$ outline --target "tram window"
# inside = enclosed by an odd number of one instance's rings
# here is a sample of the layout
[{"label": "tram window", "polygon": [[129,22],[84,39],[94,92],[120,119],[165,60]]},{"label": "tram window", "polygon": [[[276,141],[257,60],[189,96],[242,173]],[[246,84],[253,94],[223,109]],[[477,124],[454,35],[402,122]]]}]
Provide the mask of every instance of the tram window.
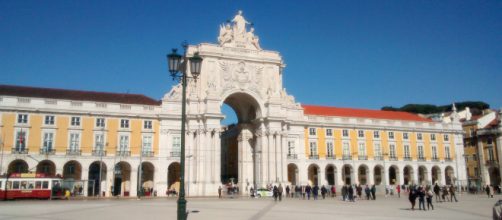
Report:
[{"label": "tram window", "polygon": [[35,184],[35,189],[41,189],[42,185],[42,182],[40,181],[36,181]]},{"label": "tram window", "polygon": [[47,181],[43,181],[42,188],[44,189],[48,189],[49,187],[49,182]]},{"label": "tram window", "polygon": [[13,185],[12,189],[19,189],[20,187],[20,182],[18,181],[13,181]]},{"label": "tram window", "polygon": [[7,181],[6,185],[7,189],[11,189],[12,187],[12,182],[11,181]]},{"label": "tram window", "polygon": [[27,181],[22,181],[21,184],[21,189],[26,189],[27,187]]},{"label": "tram window", "polygon": [[0,181],[0,189],[3,189],[3,184],[2,186],[3,181]]},{"label": "tram window", "polygon": [[34,189],[35,182],[33,181],[29,181],[28,184],[28,189]]}]

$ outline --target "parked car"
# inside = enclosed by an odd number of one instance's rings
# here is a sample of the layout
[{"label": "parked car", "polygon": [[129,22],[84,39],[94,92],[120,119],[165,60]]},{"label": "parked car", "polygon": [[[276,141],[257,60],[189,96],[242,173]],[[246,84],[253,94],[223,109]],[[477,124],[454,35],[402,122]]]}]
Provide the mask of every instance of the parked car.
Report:
[{"label": "parked car", "polygon": [[259,197],[271,197],[273,196],[273,192],[272,191],[265,188],[259,188],[256,192],[256,196]]}]

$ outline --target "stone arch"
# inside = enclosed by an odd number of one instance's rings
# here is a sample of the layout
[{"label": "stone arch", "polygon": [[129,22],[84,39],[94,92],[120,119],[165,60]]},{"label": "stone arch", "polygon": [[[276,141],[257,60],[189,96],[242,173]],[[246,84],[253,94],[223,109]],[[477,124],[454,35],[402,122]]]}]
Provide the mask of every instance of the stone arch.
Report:
[{"label": "stone arch", "polygon": [[374,177],[374,184],[376,185],[380,185],[382,184],[382,180],[384,176],[384,170],[383,166],[379,165],[376,165],[374,168],[374,173],[373,171]]},{"label": "stone arch", "polygon": [[39,162],[36,168],[36,173],[42,173],[48,176],[55,176],[56,174],[56,166],[53,161],[48,160],[44,160]]},{"label": "stone arch", "polygon": [[426,167],[422,165],[418,167],[418,183],[421,185],[429,185],[428,175],[428,171]]},{"label": "stone arch", "polygon": [[172,162],[168,167],[168,176],[167,174],[168,189],[173,190],[173,189],[177,191],[175,192],[179,192],[180,178],[180,163],[178,162]]},{"label": "stone arch", "polygon": [[27,162],[21,159],[17,159],[9,163],[8,168],[8,173],[26,173],[29,171],[29,167]]},{"label": "stone arch", "polygon": [[454,185],[455,179],[454,169],[450,166],[446,166],[448,167],[445,167],[445,184],[448,185]]},{"label": "stone arch", "polygon": [[350,164],[346,164],[342,166],[342,178],[344,182],[343,184],[345,185],[349,185],[354,184],[354,171],[353,167]]},{"label": "stone arch", "polygon": [[316,164],[310,164],[308,168],[308,181],[311,186],[318,185],[319,185],[319,177],[320,169],[318,165]]},{"label": "stone arch", "polygon": [[227,92],[220,97],[225,97],[220,100],[220,109],[224,102],[229,105],[236,112],[239,122],[247,123],[246,116],[249,116],[249,114],[245,114],[252,108],[255,112],[254,118],[262,118],[262,109],[265,109],[263,104],[262,104],[258,95],[251,91],[243,91],[239,89],[234,89]]},{"label": "stone arch", "polygon": [[[88,195],[91,196],[97,195],[101,192],[105,192],[107,190],[105,186],[106,182],[107,170],[108,170],[106,164],[103,162],[97,161],[95,161],[89,165],[88,178],[90,182],[88,188]],[[100,171],[100,165],[101,167],[101,174]]]},{"label": "stone arch", "polygon": [[124,161],[121,161],[116,164],[115,164],[113,172],[114,172],[113,191],[113,195],[118,196],[129,196],[129,195],[131,191],[131,184],[130,180],[131,174],[131,166],[128,162]]},{"label": "stone arch", "polygon": [[336,185],[336,178],[337,170],[336,166],[332,164],[328,164],[325,169],[325,172],[327,185]]},{"label": "stone arch", "polygon": [[399,176],[400,174],[398,166],[394,165],[391,165],[388,169],[389,185],[400,185],[400,181],[399,180],[400,176]]},{"label": "stone arch", "polygon": [[298,179],[299,178],[298,173],[299,172],[297,164],[291,163],[287,165],[288,171],[288,182],[289,182],[293,185],[297,185],[299,184]]},{"label": "stone arch", "polygon": [[432,182],[433,184],[437,184],[441,185],[442,184],[441,175],[441,168],[440,170],[439,166],[434,166],[431,168]]},{"label": "stone arch", "polygon": [[81,180],[81,176],[82,168],[81,164],[77,161],[73,160],[66,162],[63,167],[63,178],[66,180]]},{"label": "stone arch", "polygon": [[142,171],[137,174],[142,176],[142,177],[137,179],[142,181],[138,184],[138,186],[143,188],[143,194],[149,196],[153,192],[154,186],[154,180],[155,168],[153,164],[151,162],[145,161],[146,162],[142,162],[141,169],[137,169]]},{"label": "stone arch", "polygon": [[403,169],[403,184],[406,185],[414,184],[415,183],[414,176],[414,171],[412,166],[408,165],[406,165]]},{"label": "stone arch", "polygon": [[363,185],[369,184],[368,183],[369,173],[369,169],[367,165],[363,164],[361,164],[358,168],[358,184]]}]

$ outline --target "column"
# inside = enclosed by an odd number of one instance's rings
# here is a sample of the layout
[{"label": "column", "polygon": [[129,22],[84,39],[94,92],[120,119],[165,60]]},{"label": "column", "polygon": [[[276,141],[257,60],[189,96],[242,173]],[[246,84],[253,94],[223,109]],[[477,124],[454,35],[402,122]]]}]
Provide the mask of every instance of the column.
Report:
[{"label": "column", "polygon": [[421,183],[419,181],[419,170],[417,165],[413,166],[413,182],[414,184],[418,184],[421,185]]},{"label": "column", "polygon": [[215,179],[216,177],[215,182],[218,186],[221,185],[221,147],[220,130],[218,129],[219,130],[215,130],[214,137],[215,141],[214,150],[215,148],[214,170],[215,174],[214,177]]},{"label": "column", "polygon": [[255,189],[261,187],[263,187],[263,183],[262,178],[263,180],[262,169],[263,169],[262,164],[263,166],[262,159],[262,142],[263,136],[260,130],[255,133],[256,140],[255,143],[255,165],[254,169],[255,175],[255,180],[256,184]]},{"label": "column", "polygon": [[490,184],[489,174],[487,169],[485,165],[485,161],[486,161],[484,153],[484,149],[483,143],[479,137],[477,146],[479,158],[480,172],[481,182],[482,186],[487,186],[485,185]]},{"label": "column", "polygon": [[358,169],[357,165],[353,163],[353,169],[352,169],[353,171],[351,177],[351,184],[359,184],[359,176]]},{"label": "column", "polygon": [[167,168],[168,164],[164,161],[161,162],[154,165],[156,165],[154,171],[154,191],[157,191],[157,195],[160,196],[164,196],[166,195],[167,185],[167,174],[168,170]]},{"label": "column", "polygon": [[274,162],[275,154],[275,144],[273,138],[274,140],[274,134],[270,132],[269,133],[267,136],[268,140],[268,168],[269,172],[268,179],[270,183],[275,183],[276,179],[275,178],[275,166]]},{"label": "column", "polygon": [[287,133],[283,133],[281,136],[281,151],[280,156],[281,160],[280,165],[281,171],[280,169],[281,176],[281,180],[279,180],[283,183],[286,183],[287,181],[287,161],[286,157],[287,151]]},{"label": "column", "polygon": [[282,163],[281,154],[282,149],[281,142],[281,137],[280,133],[276,133],[275,136],[275,149],[274,158],[275,176],[275,182],[281,182],[282,177],[281,168],[281,161]]},{"label": "column", "polygon": [[252,184],[254,182],[253,177],[253,165],[252,150],[249,142],[252,137],[252,134],[249,129],[243,128],[240,133],[238,137],[238,159],[239,163],[238,165],[239,173],[238,171],[239,187],[242,192],[248,192],[249,188]]},{"label": "column", "polygon": [[326,177],[325,172],[325,170],[324,169],[320,167],[318,170],[317,176],[318,182],[318,186],[321,187],[323,185],[327,185]]},{"label": "column", "polygon": [[370,186],[374,184],[374,167],[372,168],[368,168],[367,173],[367,182]]},{"label": "column", "polygon": [[[138,167],[133,163],[131,166],[130,177],[130,181],[129,186],[130,184],[129,193],[130,193],[129,195],[130,197],[134,197],[137,196],[137,191],[138,183],[137,185],[138,177]],[[124,183],[124,188],[122,193],[126,191],[127,189],[126,185]]]},{"label": "column", "polygon": [[261,155],[260,157],[262,165],[260,170],[262,175],[261,182],[262,182],[262,186],[269,184],[269,170],[268,159],[269,161],[268,154],[268,150],[269,150],[267,134],[266,135],[265,131],[262,131],[261,142]]},{"label": "column", "polygon": [[428,184],[429,183],[432,185],[436,183],[432,182],[432,169],[430,167],[426,167],[426,173],[425,173]]},{"label": "column", "polygon": [[404,184],[404,169],[402,169],[402,168],[398,166],[398,170],[399,169],[397,173],[398,174],[398,178],[399,182],[395,185],[400,185]]}]

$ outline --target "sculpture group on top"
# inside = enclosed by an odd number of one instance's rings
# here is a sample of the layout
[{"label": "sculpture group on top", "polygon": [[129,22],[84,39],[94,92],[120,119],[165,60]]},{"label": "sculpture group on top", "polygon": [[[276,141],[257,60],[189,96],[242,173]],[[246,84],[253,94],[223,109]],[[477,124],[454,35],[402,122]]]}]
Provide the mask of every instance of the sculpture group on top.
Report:
[{"label": "sculpture group on top", "polygon": [[[220,46],[226,46],[243,48],[261,50],[259,43],[259,39],[254,33],[254,28],[252,27],[252,23],[248,22],[242,15],[242,11],[240,9],[237,15],[229,22],[220,26],[220,31],[218,39]],[[247,30],[247,25],[251,26],[248,32]]]}]

